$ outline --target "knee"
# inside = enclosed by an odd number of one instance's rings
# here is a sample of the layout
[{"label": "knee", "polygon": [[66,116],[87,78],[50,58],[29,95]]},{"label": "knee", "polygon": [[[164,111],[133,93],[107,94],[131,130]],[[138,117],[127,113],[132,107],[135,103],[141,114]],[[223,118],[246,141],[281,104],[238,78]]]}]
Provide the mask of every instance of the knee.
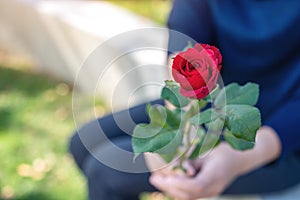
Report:
[{"label": "knee", "polygon": [[[98,160],[92,156],[89,156],[85,161],[83,167],[83,171],[88,181],[89,193],[90,197],[99,197],[95,199],[129,199],[134,200],[138,199],[140,192],[147,191],[155,191],[155,188],[148,183],[148,179],[150,175],[149,173],[141,173],[143,174],[135,173],[131,173],[123,172],[105,165]],[[104,196],[104,195],[108,198],[98,198],[100,197]]]},{"label": "knee", "polygon": [[78,142],[79,137],[77,133],[75,133],[70,137],[69,141],[69,145],[68,148],[69,152],[73,155],[76,154],[76,151],[79,141]]},{"label": "knee", "polygon": [[82,169],[82,166],[84,161],[86,157],[89,153],[83,144],[78,134],[78,133],[75,132],[71,137],[69,141],[69,151],[73,157],[75,162],[78,166],[78,167]]},{"label": "knee", "polygon": [[97,125],[98,121],[96,120],[88,123],[81,127],[76,131],[74,132],[69,141],[69,146],[68,150],[72,155],[77,165],[82,169],[82,166],[86,157],[90,154],[89,151],[91,149],[99,143],[100,143],[100,140],[97,134],[98,134],[97,129]]},{"label": "knee", "polygon": [[84,162],[83,166],[82,167],[83,174],[86,176],[88,188],[88,195],[90,200],[107,199],[113,199],[112,196],[111,188],[107,182],[109,179],[110,173],[108,173],[105,166],[92,156],[88,156]]},{"label": "knee", "polygon": [[110,181],[113,176],[113,174],[111,170],[110,169],[95,158],[93,156],[89,156],[85,161],[82,169],[83,173],[86,177],[88,185],[89,193],[89,195],[94,196],[100,196],[104,194],[108,195],[111,194],[112,187],[109,186],[111,186]]},{"label": "knee", "polygon": [[124,173],[114,169],[107,166],[92,156],[89,156],[86,160],[83,166],[83,172],[85,175],[88,181],[89,185],[89,190],[97,189],[98,190],[107,190],[104,192],[108,193],[119,194],[123,189],[127,185],[123,183],[125,182],[124,177],[126,178],[126,182],[128,183],[128,177],[123,175],[126,173]]}]

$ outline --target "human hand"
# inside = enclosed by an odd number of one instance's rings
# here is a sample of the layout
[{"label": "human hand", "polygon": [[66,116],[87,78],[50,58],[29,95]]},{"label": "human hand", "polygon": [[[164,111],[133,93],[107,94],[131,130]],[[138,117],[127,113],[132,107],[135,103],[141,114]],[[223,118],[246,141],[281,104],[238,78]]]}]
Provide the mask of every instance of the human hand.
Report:
[{"label": "human hand", "polygon": [[233,180],[238,176],[244,174],[272,161],[280,156],[281,148],[281,144],[276,132],[271,128],[266,126],[262,126],[257,133],[255,148],[243,152],[234,150],[226,143],[222,143],[214,149],[202,159],[195,160],[191,165],[199,172],[193,177],[182,174],[167,176],[163,176],[153,173],[149,180],[155,187],[176,199],[185,200],[190,200],[199,198],[203,198],[220,195]]},{"label": "human hand", "polygon": [[144,157],[148,168],[152,173],[158,176],[163,176],[180,175],[187,174],[185,175],[191,176],[195,175],[196,172],[195,169],[190,163],[186,162],[183,165],[183,166],[186,171],[184,173],[183,171],[179,169],[175,169],[179,162],[179,160],[180,159],[176,158],[172,161],[173,162],[167,163],[161,158],[159,154],[149,153],[144,153]]},{"label": "human hand", "polygon": [[216,196],[220,194],[238,175],[238,170],[236,169],[239,165],[239,159],[235,158],[238,156],[234,150],[225,143],[224,142],[210,152],[205,158],[196,160],[190,164],[194,167],[194,171],[198,170],[199,172],[194,176],[190,176],[183,174],[178,174],[170,176],[164,176],[160,174],[155,173],[151,175],[150,181],[155,187],[176,199],[185,200],[189,200],[206,197]]}]

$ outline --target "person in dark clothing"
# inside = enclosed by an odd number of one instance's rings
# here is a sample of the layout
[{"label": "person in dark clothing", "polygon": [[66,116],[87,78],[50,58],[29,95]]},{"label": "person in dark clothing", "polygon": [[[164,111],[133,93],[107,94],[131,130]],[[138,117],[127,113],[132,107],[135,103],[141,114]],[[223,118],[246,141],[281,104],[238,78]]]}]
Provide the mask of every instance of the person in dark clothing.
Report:
[{"label": "person in dark clothing", "polygon": [[[141,173],[133,174],[112,169],[104,165],[91,155],[86,149],[77,133],[72,137],[70,148],[76,162],[88,179],[89,193],[89,199],[138,199],[139,192],[148,191],[156,191],[157,188],[173,196],[184,199],[191,199],[222,194],[264,194],[285,189],[300,183],[300,134],[297,128],[297,124],[300,119],[300,19],[300,1],[292,0],[288,2],[281,0],[226,0],[174,0],[168,23],[169,28],[185,34],[200,43],[207,43],[218,47],[223,55],[223,67],[221,73],[224,84],[235,82],[242,84],[250,81],[260,84],[260,97],[258,106],[262,114],[262,122],[263,126],[258,132],[256,148],[248,152],[234,152],[223,144],[211,153],[206,160],[199,162],[196,167],[204,168],[207,164],[212,171],[208,170],[205,177],[202,170],[192,178],[167,176],[162,176],[159,172],[151,173]],[[112,142],[121,148],[131,151],[131,138],[123,130],[119,129],[113,117],[109,115],[81,127],[82,136],[96,138],[97,133],[92,124],[100,125],[103,131]],[[129,109],[129,111],[135,123],[147,123],[148,119],[145,113],[145,104]],[[169,49],[180,51],[185,47],[187,41],[170,32],[169,41]],[[102,139],[95,139],[93,149],[101,153]],[[211,167],[212,161],[218,156],[228,160],[217,161],[221,166]],[[141,168],[146,168],[145,164],[141,157],[139,164]],[[115,113],[121,119],[125,112]],[[223,152],[228,152],[229,157],[221,156]],[[229,160],[231,165],[221,165]],[[153,103],[164,104],[159,100]],[[133,131],[134,126],[127,129]],[[155,187],[149,183],[149,177],[151,182]],[[231,168],[228,172],[226,167]]]}]

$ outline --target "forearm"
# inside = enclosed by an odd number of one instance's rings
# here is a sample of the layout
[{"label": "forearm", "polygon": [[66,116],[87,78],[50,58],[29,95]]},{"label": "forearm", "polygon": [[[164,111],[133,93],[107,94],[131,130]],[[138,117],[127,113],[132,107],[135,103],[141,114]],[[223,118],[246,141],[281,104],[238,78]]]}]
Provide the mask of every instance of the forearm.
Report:
[{"label": "forearm", "polygon": [[238,175],[240,175],[244,174],[273,161],[279,157],[281,153],[281,143],[279,138],[277,134],[271,127],[267,126],[263,126],[258,130],[255,145],[253,149],[244,152],[240,151],[237,151],[236,154],[237,162],[239,163],[237,166],[238,170],[237,168]]}]

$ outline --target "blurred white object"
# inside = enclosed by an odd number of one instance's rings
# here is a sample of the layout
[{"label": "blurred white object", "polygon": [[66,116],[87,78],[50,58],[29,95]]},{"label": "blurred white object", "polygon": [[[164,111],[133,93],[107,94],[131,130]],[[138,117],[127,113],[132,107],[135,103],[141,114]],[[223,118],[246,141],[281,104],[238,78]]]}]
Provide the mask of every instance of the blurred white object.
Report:
[{"label": "blurred white object", "polygon": [[[32,0],[0,0],[0,49],[27,56],[36,62],[38,67],[42,70],[57,77],[66,82],[73,83],[82,64],[85,68],[76,85],[80,90],[89,94],[94,94],[96,85],[96,92],[101,96],[110,104],[113,97],[115,98],[112,106],[119,108],[145,101],[152,99],[158,98],[159,93],[157,88],[144,88],[143,92],[139,92],[137,88],[146,83],[151,82],[161,84],[165,78],[165,67],[155,68],[155,72],[148,71],[145,76],[145,70],[137,70],[135,74],[135,78],[124,78],[124,75],[137,66],[144,66],[153,64],[163,66],[165,63],[166,52],[162,51],[149,51],[139,50],[117,59],[108,66],[101,62],[101,57],[109,57],[113,54],[123,53],[126,50],[131,49],[132,44],[136,44],[148,42],[150,45],[166,47],[167,34],[161,34],[158,38],[157,36],[149,37],[149,34],[141,34],[117,44],[112,41],[108,43],[106,41],[126,32],[143,28],[160,27],[149,20],[144,18],[104,1],[54,1]],[[106,42],[105,53],[99,56],[98,60],[89,59],[85,62],[94,49]],[[110,67],[110,72],[101,78],[106,81],[105,85],[99,86],[101,84],[99,68]],[[119,84],[123,89],[118,91],[117,99],[114,96],[114,92]]]}]

